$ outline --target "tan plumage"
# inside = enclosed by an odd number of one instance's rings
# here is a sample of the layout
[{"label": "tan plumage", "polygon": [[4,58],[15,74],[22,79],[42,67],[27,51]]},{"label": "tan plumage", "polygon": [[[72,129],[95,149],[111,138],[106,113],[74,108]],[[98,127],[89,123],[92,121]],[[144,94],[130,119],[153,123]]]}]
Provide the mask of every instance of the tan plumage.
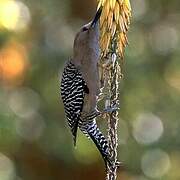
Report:
[{"label": "tan plumage", "polygon": [[[100,54],[99,49],[99,23],[97,22],[95,27],[91,27],[91,23],[84,25],[76,35],[74,43],[74,48],[72,62],[81,73],[86,84],[89,90],[89,94],[86,94],[84,100],[83,112],[88,113],[90,113],[96,109],[97,101],[97,97],[100,91],[99,82],[98,62]],[[85,31],[82,29],[84,28],[88,29]]]}]

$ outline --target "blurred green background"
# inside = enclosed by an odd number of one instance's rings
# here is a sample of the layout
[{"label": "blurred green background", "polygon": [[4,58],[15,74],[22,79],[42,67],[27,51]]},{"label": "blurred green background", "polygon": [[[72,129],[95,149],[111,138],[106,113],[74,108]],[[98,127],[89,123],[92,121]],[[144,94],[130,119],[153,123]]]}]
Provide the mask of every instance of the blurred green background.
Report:
[{"label": "blurred green background", "polygon": [[[77,148],[74,149],[71,135],[65,120],[63,107],[60,98],[60,88],[59,79],[65,62],[72,54],[73,39],[80,26],[90,21],[94,14],[97,6],[96,0],[91,1],[77,0],[0,0],[0,180],[90,180],[94,179],[99,180],[105,179],[104,166],[103,162],[93,143],[79,132]],[[180,174],[180,67],[180,0],[132,0],[133,17],[129,35],[130,44],[126,50],[125,62],[123,66],[124,79],[121,83],[121,103],[119,129],[119,158],[124,164],[118,172],[118,180],[180,180]],[[100,120],[99,124],[104,131],[107,123]]]}]

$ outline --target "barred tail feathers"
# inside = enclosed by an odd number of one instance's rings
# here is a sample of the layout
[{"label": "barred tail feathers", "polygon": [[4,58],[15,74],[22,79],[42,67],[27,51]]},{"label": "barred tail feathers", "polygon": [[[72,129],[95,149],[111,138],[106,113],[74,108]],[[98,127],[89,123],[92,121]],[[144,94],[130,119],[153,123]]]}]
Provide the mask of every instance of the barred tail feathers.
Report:
[{"label": "barred tail feathers", "polygon": [[79,123],[79,127],[80,129],[87,137],[92,139],[92,140],[95,144],[104,160],[106,165],[107,165],[107,162],[111,163],[110,157],[108,149],[108,143],[106,139],[101,132],[97,126],[96,121],[97,120],[93,120],[88,122],[86,121],[80,121]]}]

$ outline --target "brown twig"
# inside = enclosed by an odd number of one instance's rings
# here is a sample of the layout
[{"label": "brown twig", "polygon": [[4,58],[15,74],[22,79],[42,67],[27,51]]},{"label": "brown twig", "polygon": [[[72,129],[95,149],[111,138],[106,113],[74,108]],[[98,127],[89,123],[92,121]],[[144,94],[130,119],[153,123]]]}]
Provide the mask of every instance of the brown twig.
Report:
[{"label": "brown twig", "polygon": [[[117,174],[117,166],[118,162],[117,157],[118,139],[118,134],[117,130],[119,118],[118,117],[118,111],[115,111],[111,113],[108,118],[108,134],[109,152],[110,152],[113,164],[109,165],[107,171],[107,180],[116,180]],[[119,81],[121,76],[120,75],[120,67],[118,61],[116,60],[110,71],[110,78],[108,82],[110,89],[109,88],[110,101],[110,105],[111,107],[118,106],[119,102]],[[113,54],[112,55],[113,57]]]}]

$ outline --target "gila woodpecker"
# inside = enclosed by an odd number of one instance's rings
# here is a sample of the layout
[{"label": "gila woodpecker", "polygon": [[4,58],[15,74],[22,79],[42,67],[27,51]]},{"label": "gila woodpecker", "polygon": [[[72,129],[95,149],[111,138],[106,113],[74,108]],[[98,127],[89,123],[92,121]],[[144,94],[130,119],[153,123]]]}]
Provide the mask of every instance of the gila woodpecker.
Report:
[{"label": "gila woodpecker", "polygon": [[72,133],[74,142],[74,145],[76,145],[76,141],[77,131],[78,127],[88,138],[91,138],[100,152],[107,166],[107,162],[111,163],[110,157],[108,149],[108,144],[106,138],[102,134],[97,126],[96,121],[96,117],[101,114],[97,109],[97,99],[100,92],[100,84],[98,68],[98,61],[100,57],[99,36],[99,20],[101,13],[102,9],[99,9],[93,21],[83,26],[80,30],[76,35],[74,42],[73,57],[69,60],[65,66],[62,76],[61,83],[61,96],[63,101],[66,117]]}]

